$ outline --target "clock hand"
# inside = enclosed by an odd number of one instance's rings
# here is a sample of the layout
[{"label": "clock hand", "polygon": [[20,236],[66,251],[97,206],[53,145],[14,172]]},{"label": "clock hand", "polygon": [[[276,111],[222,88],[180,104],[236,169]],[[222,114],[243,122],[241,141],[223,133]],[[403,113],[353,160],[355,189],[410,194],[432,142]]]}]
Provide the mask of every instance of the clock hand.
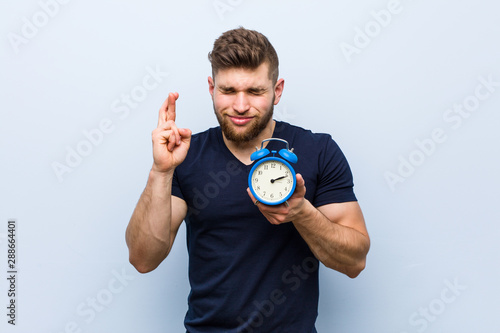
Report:
[{"label": "clock hand", "polygon": [[275,179],[271,179],[271,181],[270,179],[271,183],[273,183],[278,180],[285,178],[287,176],[282,176]]}]

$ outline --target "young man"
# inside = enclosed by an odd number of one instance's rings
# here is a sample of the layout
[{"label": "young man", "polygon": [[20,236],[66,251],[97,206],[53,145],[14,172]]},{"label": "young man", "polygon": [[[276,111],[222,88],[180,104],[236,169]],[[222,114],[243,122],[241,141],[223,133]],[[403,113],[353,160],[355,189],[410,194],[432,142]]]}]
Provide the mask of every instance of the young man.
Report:
[{"label": "young man", "polygon": [[[329,135],[319,134],[272,119],[273,107],[280,101],[285,81],[278,78],[278,56],[265,36],[255,31],[239,28],[226,32],[217,39],[209,56],[212,66],[212,77],[208,78],[209,90],[220,126],[192,136],[190,129],[178,128],[175,123],[177,93],[171,93],[160,109],[158,124],[152,135],[154,161],[146,187],[131,218],[126,234],[131,263],[142,273],[152,271],[168,256],[182,220],[186,221],[191,291],[185,325],[188,332],[289,332],[306,333],[315,332],[318,302],[318,267],[320,261],[326,266],[354,278],[363,270],[370,243],[363,216],[353,191],[352,175],[345,157]],[[248,189],[247,178],[252,165],[250,155],[263,140],[272,137],[287,140],[299,159],[295,165],[297,185],[293,194],[283,205],[269,206],[258,202]],[[280,143],[271,140],[266,148],[280,150]]]}]

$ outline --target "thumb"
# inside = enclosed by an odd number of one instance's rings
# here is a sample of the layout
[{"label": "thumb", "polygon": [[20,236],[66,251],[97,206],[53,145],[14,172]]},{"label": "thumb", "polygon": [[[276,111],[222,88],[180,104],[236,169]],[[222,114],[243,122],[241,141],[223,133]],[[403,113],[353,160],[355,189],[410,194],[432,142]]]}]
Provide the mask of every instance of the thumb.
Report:
[{"label": "thumb", "polygon": [[299,187],[305,186],[305,181],[303,177],[300,173],[297,173],[296,175],[297,185],[295,186],[301,186]]},{"label": "thumb", "polygon": [[296,176],[296,186],[294,195],[303,196],[305,195],[306,189],[305,185],[305,181],[301,174],[297,173]]},{"label": "thumb", "polygon": [[191,130],[190,130],[186,128],[180,128],[178,129],[180,136],[181,134],[182,139],[186,139],[190,140],[192,134]]}]

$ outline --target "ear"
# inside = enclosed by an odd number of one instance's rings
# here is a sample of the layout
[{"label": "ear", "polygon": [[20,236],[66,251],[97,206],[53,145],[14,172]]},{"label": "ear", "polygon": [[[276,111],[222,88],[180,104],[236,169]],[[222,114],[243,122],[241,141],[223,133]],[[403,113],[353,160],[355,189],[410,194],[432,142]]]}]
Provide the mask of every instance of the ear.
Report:
[{"label": "ear", "polygon": [[283,92],[284,86],[284,79],[279,79],[276,83],[274,90],[275,96],[274,105],[276,105],[279,103],[281,96]]},{"label": "ear", "polygon": [[209,92],[212,97],[213,100],[213,95],[215,86],[214,81],[212,78],[212,77],[209,76],[208,78]]}]

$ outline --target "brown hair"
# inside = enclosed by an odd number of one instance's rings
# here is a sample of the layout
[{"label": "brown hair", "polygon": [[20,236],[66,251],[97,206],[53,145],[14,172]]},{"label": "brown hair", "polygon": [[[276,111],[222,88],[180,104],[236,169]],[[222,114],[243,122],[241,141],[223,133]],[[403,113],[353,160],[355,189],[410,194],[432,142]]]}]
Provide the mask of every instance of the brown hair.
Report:
[{"label": "brown hair", "polygon": [[212,66],[212,74],[214,79],[219,70],[235,68],[255,69],[265,62],[269,63],[269,78],[276,84],[279,72],[278,68],[279,64],[277,53],[272,45],[264,35],[254,30],[248,30],[242,27],[224,32],[214,43],[213,51],[209,52],[208,57]]}]

